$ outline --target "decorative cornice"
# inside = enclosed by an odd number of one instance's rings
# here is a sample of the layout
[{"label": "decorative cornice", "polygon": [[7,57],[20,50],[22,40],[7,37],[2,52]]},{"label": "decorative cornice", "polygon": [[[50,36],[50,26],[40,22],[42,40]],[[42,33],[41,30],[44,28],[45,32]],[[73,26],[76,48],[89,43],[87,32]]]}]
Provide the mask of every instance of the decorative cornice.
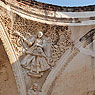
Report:
[{"label": "decorative cornice", "polygon": [[7,10],[17,14],[24,18],[28,18],[27,19],[43,23],[52,24],[54,24],[62,26],[67,26],[65,25],[72,26],[77,26],[90,25],[94,25],[95,23],[95,11],[83,12],[62,12],[58,11],[54,12],[56,11],[43,10],[31,7],[27,5],[25,5],[25,6],[18,3],[16,3],[18,2],[14,0],[14,1],[9,3],[8,1],[7,4],[4,3],[0,1],[0,6],[1,6],[7,9]]}]

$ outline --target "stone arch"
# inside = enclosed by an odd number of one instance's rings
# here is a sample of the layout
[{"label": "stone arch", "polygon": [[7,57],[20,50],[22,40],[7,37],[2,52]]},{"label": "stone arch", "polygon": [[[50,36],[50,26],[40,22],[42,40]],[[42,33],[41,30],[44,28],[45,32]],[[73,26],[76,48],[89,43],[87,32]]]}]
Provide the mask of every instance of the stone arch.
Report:
[{"label": "stone arch", "polygon": [[[65,70],[69,63],[73,58],[73,57],[77,55],[79,51],[77,50],[79,49],[75,48],[72,50],[70,47],[60,59],[57,64],[57,66],[53,69],[52,70],[48,76],[42,88],[42,95],[48,95],[46,94],[50,95],[52,86],[53,86],[53,83],[55,83],[56,78],[60,75],[62,70]],[[79,44],[79,43],[78,42],[78,44]]]},{"label": "stone arch", "polygon": [[[95,36],[95,28],[94,28],[90,30],[85,34],[77,41],[76,42],[75,47],[71,53],[71,48],[68,50],[67,51],[61,58],[58,62],[57,64],[59,64],[53,69],[52,70],[48,76],[47,79],[44,84],[42,88],[42,95],[51,95],[52,89],[53,91],[53,86],[55,83],[56,79],[58,79],[58,77],[63,73],[61,72],[65,72],[64,71],[72,60],[74,59],[76,55],[80,54],[81,52],[80,48],[83,46],[84,42],[82,41],[86,41],[90,39],[90,37],[91,39],[94,34]],[[90,42],[86,44],[85,47],[91,43],[93,41],[88,41]],[[89,54],[87,55],[86,53],[87,57]],[[93,54],[92,55],[93,57]]]},{"label": "stone arch", "polygon": [[0,95],[18,95],[18,92],[16,84],[15,77],[14,77],[10,62],[9,61],[8,57],[6,53],[2,42],[0,38]]},{"label": "stone arch", "polygon": [[19,60],[15,54],[14,49],[8,36],[8,34],[4,25],[2,22],[1,18],[0,21],[0,39],[1,39],[5,50],[8,56],[10,63],[12,67],[13,72],[15,77],[16,83],[18,90],[19,94],[22,95],[26,95],[26,90],[24,80],[21,69]]}]

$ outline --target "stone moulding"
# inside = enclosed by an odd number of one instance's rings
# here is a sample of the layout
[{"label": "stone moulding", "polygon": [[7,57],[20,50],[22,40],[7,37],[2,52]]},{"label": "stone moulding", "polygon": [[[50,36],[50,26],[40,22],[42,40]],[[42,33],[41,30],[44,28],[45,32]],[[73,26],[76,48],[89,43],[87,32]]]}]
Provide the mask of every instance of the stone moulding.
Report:
[{"label": "stone moulding", "polygon": [[61,71],[65,72],[62,70],[65,70],[68,65],[73,58],[74,57],[79,53],[79,51],[76,47],[75,49],[74,47],[73,52],[70,47],[60,59],[58,62],[57,66],[53,69],[52,70],[48,76],[44,84],[43,83],[42,91],[41,95],[47,95],[48,92],[53,84],[53,83],[60,74],[61,73],[63,73]]},{"label": "stone moulding", "polygon": [[[8,55],[13,71],[17,85],[18,91],[19,91],[19,95],[26,95],[27,91],[24,77],[22,69],[20,65],[20,60],[18,59],[20,59],[16,54],[14,47],[11,41],[11,39],[9,39],[9,36],[7,30],[3,24],[1,18],[0,21],[0,37],[4,45],[4,47]],[[47,95],[47,94],[51,88],[53,84],[57,78],[60,74],[61,72],[65,72],[64,71],[69,64],[72,59],[78,54],[79,50],[78,50],[80,46],[81,46],[79,41],[78,41],[79,43],[75,44],[75,46],[71,48],[65,52],[65,54],[61,57],[57,63],[59,63],[53,68],[52,68],[51,72],[50,72],[45,81],[43,84],[41,91],[42,92],[38,95]],[[75,26],[90,25],[95,24],[95,20],[94,18],[91,20],[84,21],[80,23],[65,23],[61,21],[56,21],[56,15],[55,17],[52,21],[49,17],[50,16],[45,17],[45,16],[44,14],[44,18],[40,16],[41,14],[37,13],[39,14],[39,16],[37,15],[32,14],[28,12],[23,8],[18,7],[20,6],[14,6],[16,7],[9,5],[2,5],[1,3],[0,7],[1,6],[8,10],[9,11],[19,15],[24,18],[34,21],[37,21],[43,23],[59,25],[64,26],[68,25],[69,26]],[[85,19],[85,16],[88,17],[89,12],[85,13],[81,13],[80,18],[81,16]],[[74,13],[71,12],[69,15],[69,17],[73,17],[71,16],[73,15],[75,19]],[[94,12],[90,12],[92,15],[93,17],[95,12],[94,10]],[[78,14],[80,13],[77,13],[77,17],[79,17]],[[60,14],[62,15],[65,13]],[[66,14],[68,14],[67,11]]]},{"label": "stone moulding", "polygon": [[[27,6],[29,7],[21,6],[14,1],[12,2],[15,4],[13,4],[9,2],[8,4],[4,4],[4,3],[0,1],[0,6],[1,6],[8,10],[9,11],[10,11],[19,15],[24,18],[26,18],[34,21],[50,24],[54,24],[64,26],[68,25],[71,26],[75,26],[90,25],[95,24],[95,11],[79,12],[59,12],[49,11],[43,10],[43,11],[39,9],[34,8]],[[91,19],[92,18],[94,19]]]},{"label": "stone moulding", "polygon": [[26,95],[26,90],[24,80],[21,69],[19,61],[16,55],[15,54],[14,49],[11,43],[6,30],[0,18],[0,37],[2,41],[6,52],[9,58],[10,63],[12,67],[13,72],[15,77],[18,90],[19,94],[20,95]]},{"label": "stone moulding", "polygon": [[[64,71],[69,64],[78,53],[81,52],[81,48],[82,48],[84,43],[79,42],[81,41],[76,41],[75,46],[74,45],[73,50],[70,48],[66,51],[64,55],[62,56],[58,62],[60,64],[56,64],[58,65],[53,69],[52,70],[48,76],[44,84],[43,83],[42,91],[41,95],[49,95],[51,92],[51,87],[53,87],[53,84],[56,80],[61,74],[63,71],[64,73]],[[94,55],[95,56],[93,53],[92,51],[92,55]],[[86,50],[85,48],[84,50]],[[86,54],[85,52],[84,54]],[[83,51],[82,52],[83,54]]]},{"label": "stone moulding", "polygon": [[[56,68],[52,69],[52,70],[48,76],[42,88],[42,95],[46,95],[51,85],[51,86],[54,80],[55,80],[57,74],[57,76],[60,70],[63,66],[64,64],[63,60],[65,60],[65,62],[71,52],[70,48],[69,50],[67,50],[67,52],[65,52],[65,54],[61,57],[61,59],[58,61],[58,63],[61,63],[57,65]],[[66,55],[65,55],[66,54]],[[67,57],[67,58],[66,57]],[[65,58],[66,58],[66,59]],[[63,64],[62,64],[63,63]]]}]

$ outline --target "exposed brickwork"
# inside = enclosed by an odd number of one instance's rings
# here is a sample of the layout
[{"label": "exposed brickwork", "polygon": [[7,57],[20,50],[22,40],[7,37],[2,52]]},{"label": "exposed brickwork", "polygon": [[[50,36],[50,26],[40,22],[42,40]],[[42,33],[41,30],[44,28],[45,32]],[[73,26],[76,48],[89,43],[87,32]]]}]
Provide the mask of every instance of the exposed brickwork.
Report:
[{"label": "exposed brickwork", "polygon": [[70,12],[79,12],[90,11],[94,11],[95,9],[95,5],[92,5],[80,7],[70,7],[62,6],[64,7],[60,6],[49,4],[38,2],[34,0],[35,1],[31,0],[17,0],[17,1],[30,6],[35,8],[47,10],[53,11],[57,11]]}]

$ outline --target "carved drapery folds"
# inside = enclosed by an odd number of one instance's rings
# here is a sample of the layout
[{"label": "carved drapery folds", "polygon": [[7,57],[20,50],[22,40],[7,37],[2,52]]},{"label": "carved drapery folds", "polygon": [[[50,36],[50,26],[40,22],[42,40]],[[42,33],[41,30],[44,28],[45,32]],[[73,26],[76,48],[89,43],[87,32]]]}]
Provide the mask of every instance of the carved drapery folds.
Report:
[{"label": "carved drapery folds", "polygon": [[55,63],[68,48],[71,44],[72,43],[70,39],[71,32],[69,31],[67,26],[61,26],[53,25],[43,24],[38,22],[27,20],[22,18],[17,15],[16,18],[16,20],[14,22],[14,28],[13,30],[19,31],[21,33],[25,36],[26,35],[29,33],[32,35],[36,35],[38,31],[42,31],[45,37],[50,37],[52,41],[52,47],[51,45],[52,49],[51,54],[52,57],[50,61],[53,61]]},{"label": "carved drapery folds", "polygon": [[[18,47],[17,53],[19,57],[20,55],[21,64],[24,69],[27,73],[26,77],[29,77],[29,79],[26,78],[28,81],[27,83],[29,91],[30,91],[32,85],[34,85],[34,83],[37,83],[39,87],[40,90],[47,76],[52,68],[53,67],[55,66],[57,62],[60,58],[71,45],[72,43],[70,39],[71,33],[68,29],[68,27],[66,26],[60,26],[44,24],[38,22],[32,21],[22,18],[17,15],[16,15],[13,27],[13,31],[14,29],[12,36],[16,38],[13,40],[13,44],[16,44],[17,46],[14,45],[17,50]],[[42,37],[38,37],[38,35],[41,35],[42,33]],[[19,34],[15,35],[16,31]],[[40,44],[37,47],[34,45]],[[31,79],[30,78],[32,77],[32,82],[30,82]],[[29,81],[31,84],[30,86]],[[40,30],[40,34],[39,32]],[[40,45],[42,46],[39,46]]]},{"label": "carved drapery folds", "polygon": [[22,67],[22,69],[26,84],[27,92],[28,95],[40,95],[38,94],[41,90],[41,88],[44,82],[52,68],[56,66],[57,62],[60,58],[65,52],[72,44],[70,37],[71,35],[71,31],[69,31],[68,26],[61,26],[44,24],[39,22],[31,21],[20,17],[20,16],[13,14],[14,21],[8,17],[4,15],[2,15],[2,20],[8,30],[7,30],[12,44],[14,47],[16,55],[18,56]]},{"label": "carved drapery folds", "polygon": [[[50,68],[49,64],[50,66],[49,62],[50,56],[51,45],[51,41],[50,38],[42,38],[43,36],[43,34],[40,30],[35,37],[35,34],[34,36],[29,33],[28,34],[25,38],[20,32],[16,31],[12,33],[14,34],[13,35],[20,37],[20,41],[22,42],[21,46],[23,47],[22,50],[22,54],[24,57],[21,62],[22,67],[28,70],[28,73],[27,73],[29,76],[40,77],[42,76],[44,71],[48,70]],[[30,37],[27,37],[28,36]]]}]

